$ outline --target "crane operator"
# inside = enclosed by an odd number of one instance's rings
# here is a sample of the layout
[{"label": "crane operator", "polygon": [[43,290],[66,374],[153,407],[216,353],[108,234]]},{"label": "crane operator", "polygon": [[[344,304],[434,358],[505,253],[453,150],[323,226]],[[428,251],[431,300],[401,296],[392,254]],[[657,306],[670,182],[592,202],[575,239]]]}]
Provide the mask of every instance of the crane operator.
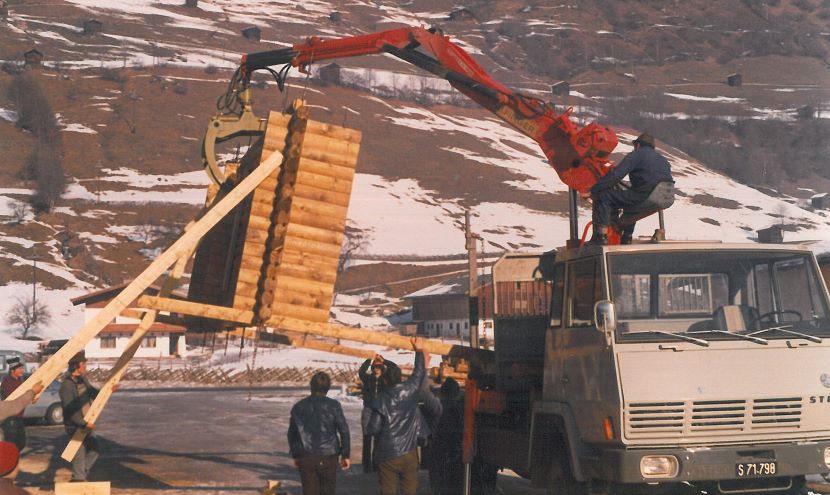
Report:
[{"label": "crane operator", "polygon": [[[591,198],[593,205],[593,235],[589,243],[595,245],[606,245],[608,241],[608,228],[613,214],[615,219],[620,211],[635,209],[646,201],[657,186],[669,182],[673,188],[674,181],[671,174],[669,161],[655,150],[655,139],[650,133],[643,133],[632,142],[634,150],[606,175],[602,177],[587,191],[580,195],[585,199]],[[622,227],[620,244],[631,244],[636,221]],[[628,174],[631,184],[630,188],[614,187]]]}]

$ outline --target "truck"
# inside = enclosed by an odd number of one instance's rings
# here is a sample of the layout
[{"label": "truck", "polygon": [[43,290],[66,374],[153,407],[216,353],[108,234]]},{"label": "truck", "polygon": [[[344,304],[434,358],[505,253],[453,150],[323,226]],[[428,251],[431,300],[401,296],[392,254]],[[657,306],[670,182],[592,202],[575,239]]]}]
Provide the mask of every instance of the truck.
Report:
[{"label": "truck", "polygon": [[570,239],[565,247],[543,253],[506,254],[493,267],[495,349],[466,352],[464,463],[466,493],[493,493],[497,469],[510,469],[553,494],[681,493],[685,491],[712,494],[765,493],[792,495],[803,493],[806,475],[830,473],[830,366],[828,292],[812,252],[801,246],[665,241],[662,225],[649,242],[619,245],[619,226],[659,211],[653,205],[622,213],[607,246],[590,246],[578,237],[576,193],[586,191],[614,166],[608,160],[618,141],[613,129],[594,123],[581,128],[569,119],[572,108],[560,113],[540,99],[511,90],[495,80],[464,51],[437,28],[412,27],[334,40],[313,37],[290,47],[244,55],[206,135],[203,150],[203,163],[215,183],[224,179],[213,157],[214,143],[263,130],[262,122],[254,117],[248,90],[253,71],[269,70],[282,90],[289,70],[330,59],[387,52],[436,75],[537,142],[562,181],[571,188]]}]

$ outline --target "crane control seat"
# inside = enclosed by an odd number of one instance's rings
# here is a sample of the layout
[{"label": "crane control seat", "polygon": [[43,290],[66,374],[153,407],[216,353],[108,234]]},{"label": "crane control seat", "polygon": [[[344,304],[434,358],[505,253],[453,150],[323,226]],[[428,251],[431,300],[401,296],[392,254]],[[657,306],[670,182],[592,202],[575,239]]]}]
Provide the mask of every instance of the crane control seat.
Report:
[{"label": "crane control seat", "polygon": [[675,188],[673,182],[660,182],[643,202],[633,207],[625,208],[619,218],[613,222],[613,227],[618,231],[625,227],[633,224],[640,220],[667,208],[673,204],[675,197]]}]

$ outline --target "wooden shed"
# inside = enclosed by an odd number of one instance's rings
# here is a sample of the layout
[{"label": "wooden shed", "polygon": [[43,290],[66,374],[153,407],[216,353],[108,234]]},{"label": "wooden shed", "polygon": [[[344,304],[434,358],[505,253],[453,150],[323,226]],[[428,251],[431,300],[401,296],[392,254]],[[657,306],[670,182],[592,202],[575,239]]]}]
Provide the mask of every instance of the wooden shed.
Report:
[{"label": "wooden shed", "polygon": [[341,85],[341,67],[336,63],[331,63],[320,68],[318,73],[320,82],[336,85]]},{"label": "wooden shed", "polygon": [[185,6],[187,7],[194,8],[198,7],[198,0],[185,0]]},{"label": "wooden shed", "polygon": [[[238,170],[217,193],[221,196],[235,182],[239,182],[277,149],[284,155],[281,167],[261,183],[247,199],[240,204],[205,236],[196,251],[188,297],[192,301],[253,312],[255,321],[263,322],[280,318],[289,318],[322,323],[328,322],[361,136],[359,131],[308,120],[308,107],[301,106],[293,115],[271,112],[264,138],[254,144],[242,159]],[[216,320],[193,321],[193,328],[216,329]]]},{"label": "wooden shed", "polygon": [[452,10],[448,15],[448,20],[452,21],[468,19],[475,19],[473,12],[469,9],[465,7],[457,7]]},{"label": "wooden shed", "polygon": [[779,225],[775,225],[770,227],[763,229],[757,231],[758,237],[758,241],[761,243],[783,243],[783,227]]},{"label": "wooden shed", "polygon": [[83,35],[92,35],[103,32],[103,23],[95,19],[84,21],[83,26]]},{"label": "wooden shed", "polygon": [[259,42],[261,39],[261,32],[260,28],[255,26],[244,28],[241,32],[243,36],[250,41]]},{"label": "wooden shed", "polygon": [[816,114],[816,108],[811,105],[802,105],[796,109],[796,117],[801,120],[806,120],[813,119]]},{"label": "wooden shed", "polygon": [[826,193],[822,193],[814,195],[810,198],[810,202],[812,207],[818,209],[826,209],[830,208],[830,194]]},{"label": "wooden shed", "polygon": [[727,77],[727,84],[730,86],[734,87],[738,87],[742,85],[742,76],[740,73],[736,73],[728,76]]},{"label": "wooden shed", "polygon": [[43,58],[43,53],[37,49],[32,49],[24,53],[24,59],[25,65],[30,67],[41,66]]},{"label": "wooden shed", "polygon": [[570,91],[570,85],[568,81],[559,81],[551,86],[551,91],[554,96],[565,96],[569,95]]},{"label": "wooden shed", "polygon": [[342,13],[337,11],[334,11],[329,14],[329,19],[333,22],[338,23],[342,21]]}]

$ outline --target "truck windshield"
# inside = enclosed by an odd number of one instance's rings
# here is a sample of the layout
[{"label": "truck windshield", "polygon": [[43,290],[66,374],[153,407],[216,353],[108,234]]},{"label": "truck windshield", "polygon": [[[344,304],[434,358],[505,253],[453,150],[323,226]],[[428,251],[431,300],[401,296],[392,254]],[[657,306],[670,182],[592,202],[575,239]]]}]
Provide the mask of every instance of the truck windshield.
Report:
[{"label": "truck windshield", "polygon": [[611,297],[616,306],[619,323],[617,336],[622,340],[669,340],[662,332],[691,335],[709,340],[750,340],[744,336],[756,334],[760,339],[799,338],[798,334],[816,337],[830,337],[827,296],[821,285],[811,255],[802,252],[710,250],[639,253],[620,252],[608,254]]}]

